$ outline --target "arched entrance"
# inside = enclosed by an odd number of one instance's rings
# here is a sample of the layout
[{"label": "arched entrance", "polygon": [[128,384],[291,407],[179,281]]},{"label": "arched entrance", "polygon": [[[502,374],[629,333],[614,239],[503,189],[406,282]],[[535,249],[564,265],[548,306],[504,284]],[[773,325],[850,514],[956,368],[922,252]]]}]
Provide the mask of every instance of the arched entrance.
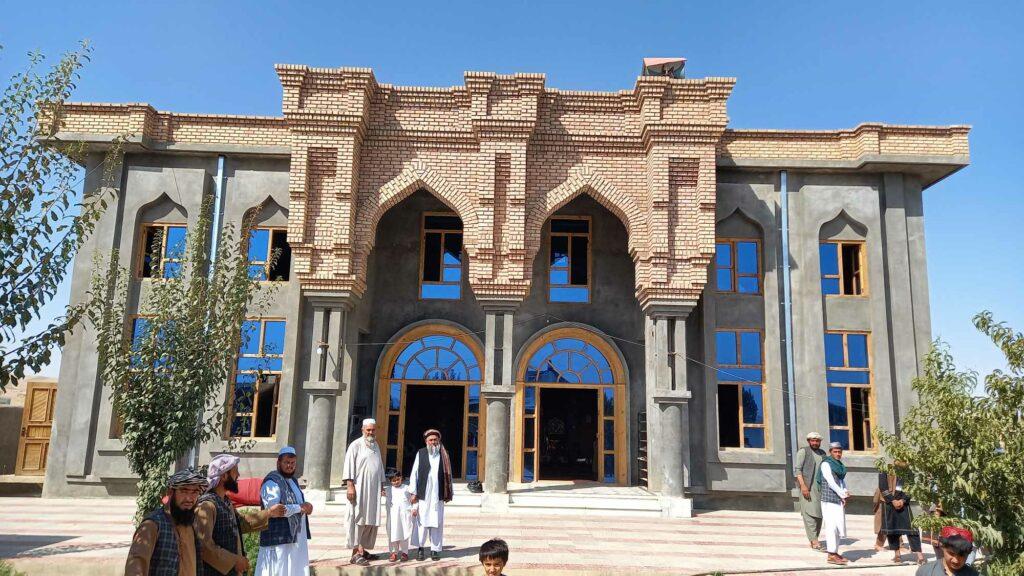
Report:
[{"label": "arched entrance", "polygon": [[478,345],[459,328],[438,324],[429,324],[409,330],[386,350],[380,366],[377,415],[387,415],[378,422],[379,438],[383,438],[386,466],[399,468],[408,477],[417,450],[423,446],[422,431],[435,427],[441,432],[450,456],[454,477],[475,481],[482,476],[483,456],[479,448],[483,445],[485,414],[480,401],[481,367],[482,355]]},{"label": "arched entrance", "polygon": [[613,348],[598,335],[582,328],[564,327],[544,333],[527,346],[521,357],[517,374],[516,404],[517,438],[514,477],[523,482],[561,479],[598,481],[613,484],[626,484],[627,478],[625,413],[626,409],[626,376],[619,356]]}]

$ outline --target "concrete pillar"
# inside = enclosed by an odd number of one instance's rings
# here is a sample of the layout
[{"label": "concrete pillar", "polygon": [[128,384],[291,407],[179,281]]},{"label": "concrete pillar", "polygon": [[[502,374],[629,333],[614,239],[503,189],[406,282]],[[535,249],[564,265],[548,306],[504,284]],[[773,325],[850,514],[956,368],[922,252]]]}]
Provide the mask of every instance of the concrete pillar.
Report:
[{"label": "concrete pillar", "polygon": [[484,382],[481,388],[481,395],[486,407],[486,423],[483,479],[485,493],[484,506],[491,509],[500,510],[508,507],[507,488],[509,477],[510,449],[512,444],[511,431],[512,400],[515,393],[513,381],[512,350],[513,342],[513,310],[518,303],[485,303],[485,351]]},{"label": "concrete pillar", "polygon": [[303,475],[308,481],[307,497],[311,500],[325,500],[330,487],[332,445],[335,434],[335,404],[348,388],[342,378],[345,347],[344,336],[348,334],[347,325],[353,303],[350,295],[333,293],[308,296],[308,302],[313,308],[313,320],[311,328],[308,332],[310,353],[308,379],[302,385],[302,390],[307,398],[308,406],[306,426],[305,452],[302,456]]}]

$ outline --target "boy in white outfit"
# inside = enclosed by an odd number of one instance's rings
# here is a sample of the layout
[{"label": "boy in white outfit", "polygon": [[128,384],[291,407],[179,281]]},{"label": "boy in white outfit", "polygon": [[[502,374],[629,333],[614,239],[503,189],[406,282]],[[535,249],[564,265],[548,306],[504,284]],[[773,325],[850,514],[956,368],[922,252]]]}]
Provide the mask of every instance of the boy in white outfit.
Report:
[{"label": "boy in white outfit", "polygon": [[387,530],[391,562],[402,561],[408,561],[408,554],[410,538],[413,533],[413,525],[411,495],[407,492],[408,486],[403,483],[402,475],[397,469],[387,468],[386,476],[390,484],[386,490]]}]

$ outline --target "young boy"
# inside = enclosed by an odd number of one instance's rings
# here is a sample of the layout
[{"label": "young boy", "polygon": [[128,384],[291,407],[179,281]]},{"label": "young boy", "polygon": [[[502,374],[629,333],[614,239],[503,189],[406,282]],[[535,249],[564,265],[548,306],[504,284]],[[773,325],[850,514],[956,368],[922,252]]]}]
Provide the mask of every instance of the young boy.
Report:
[{"label": "young boy", "polygon": [[488,541],[481,545],[479,552],[479,559],[483,567],[486,576],[503,576],[503,570],[507,563],[508,559],[509,551],[507,543],[503,540],[495,538]]},{"label": "young boy", "polygon": [[385,474],[391,485],[386,489],[387,530],[391,562],[402,561],[408,561],[408,555],[409,543],[413,530],[411,495],[406,492],[408,486],[403,483],[403,478],[400,472],[394,468],[388,468]]},{"label": "young boy", "polygon": [[978,576],[978,571],[966,563],[973,549],[973,536],[970,531],[962,528],[947,526],[942,529],[940,541],[943,553],[941,558],[928,563],[920,567],[915,576]]}]

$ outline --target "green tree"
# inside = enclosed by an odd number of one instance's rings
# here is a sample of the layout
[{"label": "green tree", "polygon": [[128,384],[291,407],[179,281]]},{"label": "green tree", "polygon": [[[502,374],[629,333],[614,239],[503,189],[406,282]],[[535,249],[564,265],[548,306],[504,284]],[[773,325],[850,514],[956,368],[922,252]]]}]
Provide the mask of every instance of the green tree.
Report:
[{"label": "green tree", "polygon": [[[275,290],[250,279],[245,249],[248,226],[237,237],[233,226],[224,226],[215,260],[208,259],[208,241],[211,236],[210,201],[207,197],[196,226],[188,232],[177,276],[165,278],[155,269],[136,317],[129,321],[129,271],[117,266],[118,255],[115,251],[108,262],[99,262],[90,289],[92,301],[103,303],[88,308],[88,319],[97,332],[100,373],[105,385],[111,388],[112,405],[121,422],[121,437],[130,469],[138,477],[137,520],[156,507],[163,493],[168,472],[176,462],[201,443],[224,436],[226,408],[224,390],[243,339],[241,327],[247,315],[261,313]],[[152,250],[157,253],[162,239],[156,237]]]},{"label": "green tree", "polygon": [[914,521],[923,528],[937,530],[946,525],[958,525],[971,530],[986,552],[985,573],[999,576],[1024,574],[1024,376],[1024,335],[994,320],[989,312],[975,316],[974,323],[978,330],[987,335],[1006,357],[1008,371],[997,370],[984,379],[984,396],[974,396],[978,377],[974,373],[958,371],[947,347],[938,343],[926,357],[924,374],[912,384],[920,399],[903,420],[898,435],[881,430],[876,432],[888,458],[878,461],[879,469],[888,470],[898,461],[903,469],[905,490],[924,507],[940,504],[948,517],[920,516]]},{"label": "green tree", "polygon": [[[10,78],[0,97],[0,391],[22,378],[27,370],[36,371],[50,362],[51,348],[63,345],[65,334],[82,319],[85,305],[73,306],[41,330],[35,331],[29,323],[40,319],[40,310],[53,299],[78,249],[93,229],[108,200],[98,193],[80,199],[76,189],[85,176],[80,166],[86,156],[83,144],[56,142],[54,138],[59,130],[65,104],[79,80],[79,70],[89,58],[89,48],[84,42],[78,50],[67,53],[48,71],[40,72],[45,57],[37,53],[30,54],[28,68]],[[123,137],[118,137],[95,170],[102,170],[102,181],[109,182],[118,177],[115,168]]]}]

